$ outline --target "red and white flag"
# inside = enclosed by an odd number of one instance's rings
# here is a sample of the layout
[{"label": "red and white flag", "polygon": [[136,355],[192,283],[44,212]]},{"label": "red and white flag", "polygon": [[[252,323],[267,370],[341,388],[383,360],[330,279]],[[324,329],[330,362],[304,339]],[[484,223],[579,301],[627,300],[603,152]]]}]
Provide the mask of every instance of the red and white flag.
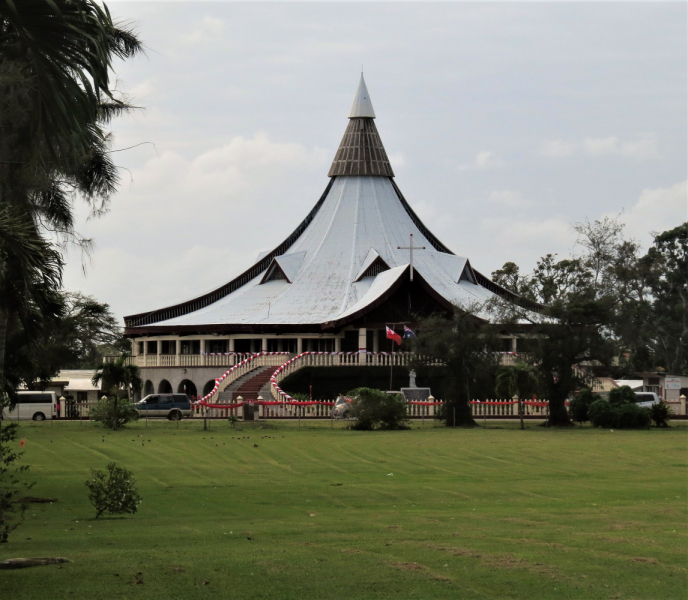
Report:
[{"label": "red and white flag", "polygon": [[402,340],[401,336],[388,327],[386,327],[386,337],[393,340],[399,345],[401,345],[402,341]]}]

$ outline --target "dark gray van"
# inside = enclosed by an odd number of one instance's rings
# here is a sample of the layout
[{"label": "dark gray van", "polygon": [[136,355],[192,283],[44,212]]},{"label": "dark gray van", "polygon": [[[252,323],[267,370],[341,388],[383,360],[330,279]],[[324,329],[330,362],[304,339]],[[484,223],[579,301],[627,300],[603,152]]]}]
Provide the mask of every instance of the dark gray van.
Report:
[{"label": "dark gray van", "polygon": [[138,412],[140,417],[166,417],[171,420],[178,420],[185,416],[189,418],[192,414],[190,401],[187,395],[181,393],[179,394],[152,394],[145,397],[139,402],[134,405]]}]

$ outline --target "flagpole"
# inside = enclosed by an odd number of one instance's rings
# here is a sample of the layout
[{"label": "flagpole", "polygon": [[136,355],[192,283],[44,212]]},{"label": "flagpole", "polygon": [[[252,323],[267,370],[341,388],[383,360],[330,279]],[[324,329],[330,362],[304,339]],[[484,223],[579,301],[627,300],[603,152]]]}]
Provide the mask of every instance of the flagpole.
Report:
[{"label": "flagpole", "polygon": [[393,372],[394,352],[393,354],[394,348],[394,340],[390,338],[391,346],[390,367],[390,391],[393,391]]}]

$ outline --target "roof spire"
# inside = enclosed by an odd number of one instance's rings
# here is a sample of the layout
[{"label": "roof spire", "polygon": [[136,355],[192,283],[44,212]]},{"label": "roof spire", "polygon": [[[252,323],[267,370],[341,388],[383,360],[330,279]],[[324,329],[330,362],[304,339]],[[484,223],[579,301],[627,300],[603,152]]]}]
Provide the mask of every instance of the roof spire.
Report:
[{"label": "roof spire", "polygon": [[375,114],[365,82],[362,71],[358,88],[356,94],[349,116],[349,118],[359,118],[364,117],[371,118],[375,118]]},{"label": "roof spire", "polygon": [[354,102],[349,117],[350,121],[341,142],[329,172],[328,177],[343,176],[371,176],[394,177],[393,171],[374,122],[375,115],[362,73],[361,78]]}]

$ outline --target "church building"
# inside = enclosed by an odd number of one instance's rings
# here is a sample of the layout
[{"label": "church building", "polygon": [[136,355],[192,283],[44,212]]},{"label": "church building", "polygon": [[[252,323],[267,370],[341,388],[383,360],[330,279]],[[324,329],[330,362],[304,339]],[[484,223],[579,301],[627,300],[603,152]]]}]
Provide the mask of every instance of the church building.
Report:
[{"label": "church building", "polygon": [[468,258],[454,254],[420,221],[395,182],[395,176],[375,123],[376,116],[362,74],[346,129],[328,174],[329,182],[310,212],[289,236],[242,273],[212,291],[188,301],[125,317],[125,335],[131,338],[134,361],[141,367],[147,393],[177,391],[202,395],[226,365],[232,365],[242,354],[261,351],[299,353],[306,350],[332,352],[374,352],[391,350],[385,327],[402,331],[405,325],[413,329],[418,315],[442,313],[451,315],[456,308],[482,306],[496,295],[536,311],[539,307],[513,295],[474,268]]}]

